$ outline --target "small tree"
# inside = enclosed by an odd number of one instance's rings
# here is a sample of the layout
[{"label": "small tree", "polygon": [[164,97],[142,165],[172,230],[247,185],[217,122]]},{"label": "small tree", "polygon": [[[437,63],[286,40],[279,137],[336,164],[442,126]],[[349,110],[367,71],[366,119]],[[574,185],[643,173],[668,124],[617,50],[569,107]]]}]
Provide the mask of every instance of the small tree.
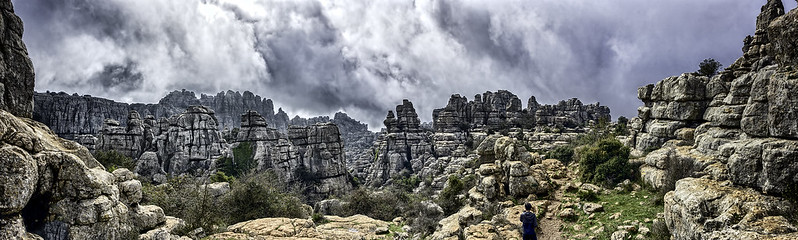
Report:
[{"label": "small tree", "polygon": [[707,58],[702,61],[699,65],[699,70],[695,73],[702,76],[704,76],[711,77],[717,74],[719,69],[722,65],[721,63],[711,58]]}]

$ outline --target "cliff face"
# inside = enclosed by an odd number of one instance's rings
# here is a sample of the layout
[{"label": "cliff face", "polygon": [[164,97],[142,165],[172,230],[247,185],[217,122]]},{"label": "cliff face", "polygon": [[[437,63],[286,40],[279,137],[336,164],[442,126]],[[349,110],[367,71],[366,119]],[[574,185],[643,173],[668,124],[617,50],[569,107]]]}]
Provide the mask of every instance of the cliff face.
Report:
[{"label": "cliff face", "polygon": [[258,162],[258,170],[271,169],[288,182],[298,187],[313,201],[321,200],[332,194],[343,194],[347,191],[353,189],[346,166],[344,144],[338,127],[331,123],[318,123],[307,126],[291,126],[288,130],[288,134],[282,134],[278,130],[269,127],[265,119],[256,112],[251,111],[242,115],[241,129],[238,134],[233,147],[243,143],[249,143],[254,153],[253,159]]},{"label": "cliff face", "polygon": [[[519,98],[510,92],[505,90],[477,95],[472,102],[457,94],[451,96],[446,107],[434,110],[433,115],[433,129],[427,129],[422,127],[412,102],[406,100],[393,111],[389,111],[384,122],[385,128],[378,136],[370,151],[365,151],[355,157],[350,155],[350,172],[359,179],[365,179],[368,185],[378,187],[392,183],[397,178],[416,176],[425,179],[433,179],[430,183],[434,189],[442,189],[448,175],[455,173],[476,156],[469,154],[469,150],[474,150],[494,131],[513,131],[519,142],[519,146],[528,145],[541,150],[547,150],[559,144],[566,144],[573,139],[592,122],[610,119],[609,108],[598,104],[583,105],[577,98],[561,101],[555,105],[539,105],[532,96],[528,102],[528,107],[524,109]],[[547,133],[543,130],[552,127],[573,133]]]},{"label": "cliff face", "polygon": [[794,91],[798,86],[795,57],[798,26],[798,11],[793,10],[785,15],[781,1],[770,0],[762,9],[754,36],[748,36],[744,41],[743,56],[723,72],[710,78],[688,74],[667,78],[654,85],[640,87],[638,95],[645,105],[639,108],[639,116],[632,120],[634,143],[637,153],[642,155],[649,151],[640,170],[646,183],[669,192],[665,197],[665,220],[676,239],[756,239],[775,237],[790,239],[798,237],[794,223],[796,206],[786,199],[797,199],[796,188],[798,184],[798,118],[798,96]]},{"label": "cliff face", "polygon": [[506,90],[500,90],[494,93],[489,91],[481,95],[476,95],[473,101],[468,101],[466,97],[462,97],[458,94],[452,95],[446,107],[433,110],[433,126],[436,132],[459,132],[475,130],[500,130],[513,127],[530,129],[536,126],[542,126],[573,129],[586,126],[591,121],[597,122],[601,120],[610,121],[611,117],[609,108],[598,104],[583,105],[577,98],[561,101],[555,105],[540,105],[533,96],[528,99],[528,105],[526,109],[522,108],[521,101],[517,96]]},{"label": "cliff face", "polygon": [[[122,169],[110,173],[94,159],[86,148],[72,141],[61,139],[41,123],[31,120],[33,103],[33,69],[21,40],[22,22],[14,13],[11,1],[1,0],[0,5],[2,11],[0,39],[2,43],[2,68],[0,72],[0,147],[0,216],[0,239],[79,239],[119,239],[136,238],[139,234],[163,226],[167,220],[162,209],[156,206],[140,205],[142,185],[128,170]],[[179,238],[165,231],[162,236]]]},{"label": "cliff face", "polygon": [[160,100],[158,104],[142,104],[138,103],[130,104],[94,97],[88,95],[80,96],[76,94],[70,95],[63,93],[38,93],[34,94],[35,106],[34,119],[50,126],[53,131],[65,138],[75,139],[78,135],[89,134],[97,134],[102,130],[104,121],[109,118],[118,121],[123,125],[127,123],[128,112],[134,110],[143,116],[151,115],[156,118],[167,118],[181,113],[190,106],[207,106],[215,111],[218,119],[217,127],[221,130],[226,128],[230,129],[239,127],[240,117],[245,111],[253,110],[263,114],[270,124],[287,127],[288,123],[285,119],[275,118],[273,102],[269,99],[264,99],[247,91],[242,94],[234,91],[221,92],[214,96],[202,95],[198,98],[193,92],[182,90],[172,92]]},{"label": "cliff face", "polygon": [[23,24],[20,18],[14,14],[13,5],[8,1],[4,1],[0,7],[0,14],[3,20],[0,24],[0,36],[2,36],[0,43],[0,69],[0,109],[7,111],[12,114],[17,116],[30,118],[32,116],[33,106],[34,72],[33,65],[28,56],[26,47],[22,40],[23,28]]}]

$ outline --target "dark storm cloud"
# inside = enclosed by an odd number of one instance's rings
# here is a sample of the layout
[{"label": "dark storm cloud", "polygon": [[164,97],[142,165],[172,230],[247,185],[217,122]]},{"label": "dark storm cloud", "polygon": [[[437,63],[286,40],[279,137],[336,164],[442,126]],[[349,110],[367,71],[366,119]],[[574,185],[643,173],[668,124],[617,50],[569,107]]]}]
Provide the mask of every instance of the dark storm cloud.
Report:
[{"label": "dark storm cloud", "polygon": [[[124,101],[154,102],[171,90],[184,88],[209,93],[230,89],[252,91],[273,100],[291,114],[310,115],[327,114],[342,110],[378,129],[387,111],[406,98],[413,101],[423,121],[430,121],[432,109],[444,106],[452,92],[469,96],[489,90],[509,89],[524,100],[534,94],[540,102],[553,103],[557,100],[578,97],[584,102],[599,102],[612,108],[614,115],[633,115],[639,103],[635,98],[637,87],[673,75],[694,70],[702,59],[712,57],[729,66],[740,54],[742,38],[753,33],[755,17],[764,1],[692,0],[660,1],[617,0],[613,1],[555,0],[529,1],[514,0],[500,1],[442,0],[382,1],[170,0],[15,0],[15,8],[26,24],[25,40],[36,68],[38,90],[77,92]],[[788,10],[796,6],[794,1],[785,1]]]}]

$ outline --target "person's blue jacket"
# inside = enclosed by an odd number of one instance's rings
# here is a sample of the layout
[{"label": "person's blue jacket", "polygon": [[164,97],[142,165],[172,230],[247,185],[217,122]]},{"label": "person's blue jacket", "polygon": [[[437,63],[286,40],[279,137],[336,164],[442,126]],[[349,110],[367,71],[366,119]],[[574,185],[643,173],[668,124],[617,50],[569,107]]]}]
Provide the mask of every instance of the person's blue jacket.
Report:
[{"label": "person's blue jacket", "polygon": [[533,212],[529,211],[526,211],[521,214],[520,219],[523,225],[523,234],[535,234],[535,229],[538,225],[537,221],[536,216]]}]

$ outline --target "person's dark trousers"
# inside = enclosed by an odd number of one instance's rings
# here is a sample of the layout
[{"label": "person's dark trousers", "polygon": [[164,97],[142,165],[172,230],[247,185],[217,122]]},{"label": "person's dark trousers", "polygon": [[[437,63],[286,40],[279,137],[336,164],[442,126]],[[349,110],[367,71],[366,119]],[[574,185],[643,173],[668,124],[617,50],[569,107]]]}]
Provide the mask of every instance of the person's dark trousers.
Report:
[{"label": "person's dark trousers", "polygon": [[537,240],[536,235],[537,234],[524,234],[523,236],[523,240]]}]

